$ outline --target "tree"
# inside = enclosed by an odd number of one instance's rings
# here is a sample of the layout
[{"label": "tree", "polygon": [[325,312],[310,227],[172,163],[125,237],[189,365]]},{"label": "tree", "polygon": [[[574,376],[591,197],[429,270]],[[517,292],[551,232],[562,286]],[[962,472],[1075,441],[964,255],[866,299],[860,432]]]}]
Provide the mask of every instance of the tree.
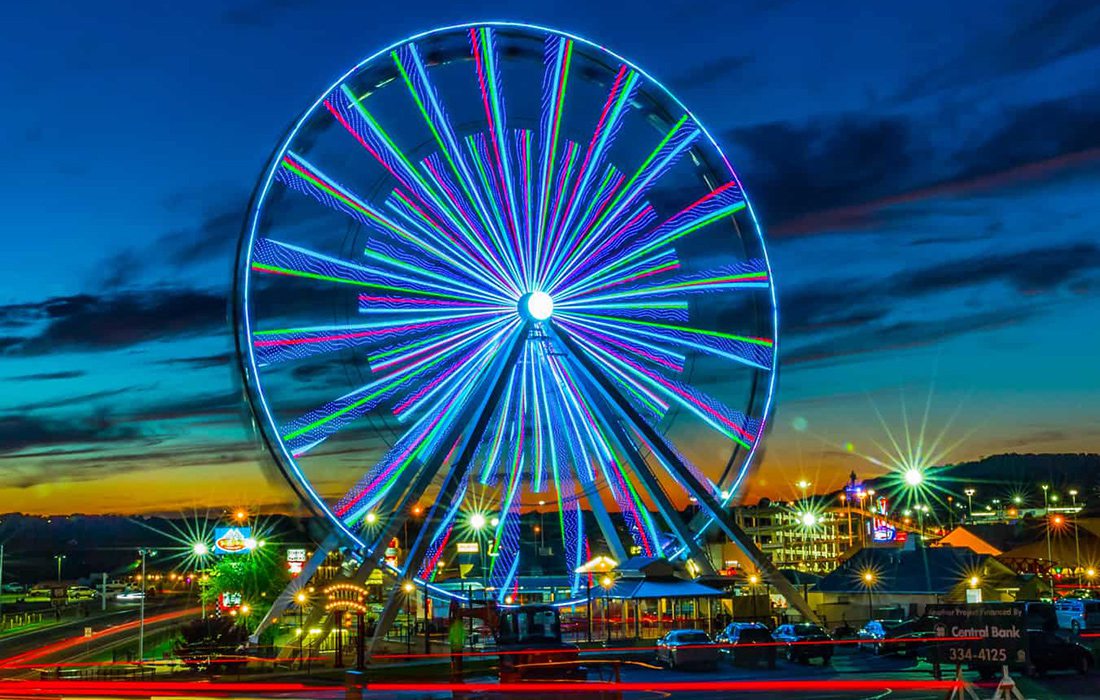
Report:
[{"label": "tree", "polygon": [[262,550],[223,557],[209,571],[210,581],[203,589],[204,601],[215,602],[222,593],[240,593],[242,606],[247,605],[247,614],[240,615],[241,623],[250,630],[254,630],[278,594],[286,585],[289,579],[289,573],[277,558]]}]

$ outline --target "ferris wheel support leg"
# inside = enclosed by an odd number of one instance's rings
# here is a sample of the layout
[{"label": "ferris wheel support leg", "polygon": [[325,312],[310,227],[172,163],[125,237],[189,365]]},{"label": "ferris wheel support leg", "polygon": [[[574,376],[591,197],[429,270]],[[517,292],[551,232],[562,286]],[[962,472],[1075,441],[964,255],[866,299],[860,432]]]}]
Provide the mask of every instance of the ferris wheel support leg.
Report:
[{"label": "ferris wheel support leg", "polygon": [[709,490],[700,483],[664,439],[637,411],[625,398],[611,380],[601,373],[594,362],[572,338],[554,328],[550,332],[562,348],[600,388],[606,397],[637,430],[650,445],[659,458],[725,533],[749,558],[772,586],[796,609],[808,620],[820,624],[819,618],[796,588],[777,569],[749,536],[742,530]]},{"label": "ferris wheel support leg", "polygon": [[609,547],[611,556],[620,562],[625,561],[628,557],[608,512],[599,494],[594,481],[590,479],[582,479],[578,473],[578,481],[587,502],[590,506],[595,520]]},{"label": "ferris wheel support leg", "polygon": [[[511,369],[517,362],[529,334],[529,324],[517,331],[486,383],[489,388],[483,403],[472,399],[455,421],[441,445],[446,449],[462,440],[462,447],[452,467],[446,472],[437,497],[429,509],[424,522],[407,553],[394,585],[390,588],[385,605],[366,651],[368,657],[372,656],[378,642],[394,622],[399,610],[399,602],[403,594],[400,582],[409,579],[435,537],[431,533],[443,518],[443,514],[452,506],[452,502],[471,467],[475,455],[495,410],[505,392]],[[443,456],[433,454],[432,462],[442,464]],[[466,427],[473,425],[467,434]]]},{"label": "ferris wheel support leg", "polygon": [[[709,558],[692,535],[653,472],[623,430],[616,417],[604,415],[605,424],[609,429],[615,442],[631,464],[635,472],[639,476],[661,514],[677,538],[690,551],[692,558],[705,575],[715,575],[716,573]],[[587,383],[594,381],[590,377],[585,377]],[[602,412],[597,404],[595,410]]]},{"label": "ferris wheel support leg", "polygon": [[334,533],[329,533],[305,564],[301,573],[290,581],[276,599],[249,639],[249,645],[258,645],[260,635],[271,624],[274,619],[281,617],[294,601],[296,594],[302,589],[307,586],[310,580],[327,557],[339,545],[339,537]]}]

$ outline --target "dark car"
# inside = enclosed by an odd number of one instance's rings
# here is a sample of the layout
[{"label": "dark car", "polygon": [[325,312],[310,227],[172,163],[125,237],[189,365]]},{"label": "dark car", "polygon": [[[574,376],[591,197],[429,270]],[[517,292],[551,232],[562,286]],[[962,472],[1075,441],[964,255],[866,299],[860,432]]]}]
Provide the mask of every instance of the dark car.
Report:
[{"label": "dark car", "polygon": [[719,648],[703,630],[673,630],[657,640],[656,645],[656,659],[658,663],[667,665],[671,669],[690,666],[704,666],[712,669],[716,667],[720,657]]},{"label": "dark car", "polygon": [[788,660],[806,664],[812,658],[821,658],[824,664],[829,664],[833,653],[832,638],[824,629],[817,625],[810,623],[798,623],[796,624],[785,624],[778,627],[773,634],[775,641],[784,643],[786,647],[786,656]]},{"label": "dark car", "polygon": [[1095,663],[1093,655],[1086,646],[1069,640],[1049,631],[1028,631],[1030,663],[1040,677],[1049,671],[1062,670],[1073,670],[1083,675],[1088,673]]},{"label": "dark car", "polygon": [[721,652],[729,656],[734,665],[754,666],[758,663],[764,663],[770,668],[775,668],[778,646],[767,627],[759,623],[735,623],[730,624],[716,636],[716,641],[720,646]]},{"label": "dark car", "polygon": [[[1056,632],[1041,630],[1027,630],[1029,665],[1036,675],[1044,676],[1051,671],[1074,671],[1085,676],[1095,664],[1094,656],[1088,647],[1060,636]],[[971,663],[970,668],[977,671],[983,680],[989,680],[1001,674],[1002,664],[983,664]],[[1008,668],[1016,670],[1023,670],[1022,665],[1010,663]]]}]

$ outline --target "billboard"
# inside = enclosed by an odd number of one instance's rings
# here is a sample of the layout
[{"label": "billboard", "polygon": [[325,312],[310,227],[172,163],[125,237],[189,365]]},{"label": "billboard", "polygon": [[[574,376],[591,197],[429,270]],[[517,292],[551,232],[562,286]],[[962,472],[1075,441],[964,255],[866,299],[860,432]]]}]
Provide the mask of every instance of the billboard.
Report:
[{"label": "billboard", "polygon": [[970,603],[947,605],[928,605],[925,614],[934,619],[934,637],[947,640],[937,645],[940,661],[951,664],[992,665],[1024,665],[1027,659],[1027,639],[1023,605],[1009,603]]},{"label": "billboard", "polygon": [[217,527],[214,531],[214,542],[213,553],[217,555],[236,554],[244,552],[251,549],[252,536],[250,527]]}]

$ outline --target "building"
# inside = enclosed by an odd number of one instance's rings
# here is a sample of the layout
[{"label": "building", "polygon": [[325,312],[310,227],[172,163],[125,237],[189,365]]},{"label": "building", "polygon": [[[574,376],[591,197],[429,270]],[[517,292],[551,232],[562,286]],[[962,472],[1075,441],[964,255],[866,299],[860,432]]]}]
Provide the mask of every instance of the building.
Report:
[{"label": "building", "polygon": [[901,548],[892,549],[864,548],[819,581],[809,594],[810,605],[830,624],[861,624],[872,618],[904,618],[921,615],[928,604],[968,601],[979,597],[984,601],[1014,601],[1022,584],[1017,574],[989,554],[979,554],[964,548],[943,547],[933,548],[920,546],[914,538]]}]

